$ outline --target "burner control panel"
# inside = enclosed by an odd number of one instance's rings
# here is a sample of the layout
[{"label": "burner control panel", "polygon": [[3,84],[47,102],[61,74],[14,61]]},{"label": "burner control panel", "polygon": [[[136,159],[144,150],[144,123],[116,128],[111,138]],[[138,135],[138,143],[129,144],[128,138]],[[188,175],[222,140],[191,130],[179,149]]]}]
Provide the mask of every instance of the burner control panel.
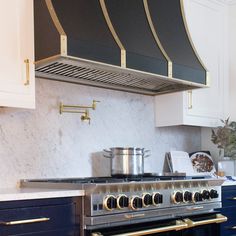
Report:
[{"label": "burner control panel", "polygon": [[173,204],[188,203],[196,203],[214,199],[217,199],[219,196],[219,194],[217,190],[213,189],[204,189],[200,191],[188,191],[190,190],[184,191],[176,191],[172,194],[171,199]]},{"label": "burner control panel", "polygon": [[141,195],[134,195],[129,197],[125,194],[121,194],[116,196],[112,195],[108,195],[104,197],[103,203],[104,209],[110,211],[115,209],[119,209],[122,210],[125,208],[129,208],[133,210],[136,210],[142,208],[146,208],[150,206],[157,206],[163,203],[163,195],[158,192],[153,192],[155,193],[144,193]]}]

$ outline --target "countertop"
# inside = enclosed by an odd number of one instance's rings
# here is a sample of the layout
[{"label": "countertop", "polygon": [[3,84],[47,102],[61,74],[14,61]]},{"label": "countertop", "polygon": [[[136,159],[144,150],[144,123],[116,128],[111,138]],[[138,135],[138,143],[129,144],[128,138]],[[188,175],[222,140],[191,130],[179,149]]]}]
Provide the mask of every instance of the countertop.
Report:
[{"label": "countertop", "polygon": [[226,180],[223,184],[222,186],[229,186],[236,185],[236,181],[234,181]]},{"label": "countertop", "polygon": [[71,197],[82,196],[84,196],[84,191],[82,190],[74,190],[68,189],[70,190],[64,189],[57,189],[29,188],[14,188],[10,189],[0,189],[0,201],[6,201],[25,200],[39,199],[50,198]]}]

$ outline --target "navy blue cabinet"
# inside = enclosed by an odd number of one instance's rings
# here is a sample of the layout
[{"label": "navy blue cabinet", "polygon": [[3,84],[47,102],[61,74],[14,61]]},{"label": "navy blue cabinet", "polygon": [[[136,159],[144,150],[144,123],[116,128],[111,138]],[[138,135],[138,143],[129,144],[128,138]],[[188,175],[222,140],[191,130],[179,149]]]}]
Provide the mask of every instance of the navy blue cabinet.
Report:
[{"label": "navy blue cabinet", "polygon": [[77,211],[77,205],[76,198],[58,198],[54,199],[49,199],[33,200],[19,201],[1,202],[0,207],[0,236],[21,236],[25,235],[30,236],[71,236],[79,236],[79,221]]},{"label": "navy blue cabinet", "polygon": [[234,186],[223,186],[222,189],[222,208],[221,210],[222,214],[228,217],[228,221],[222,224],[221,225],[221,235],[224,236],[236,236],[236,185]]}]

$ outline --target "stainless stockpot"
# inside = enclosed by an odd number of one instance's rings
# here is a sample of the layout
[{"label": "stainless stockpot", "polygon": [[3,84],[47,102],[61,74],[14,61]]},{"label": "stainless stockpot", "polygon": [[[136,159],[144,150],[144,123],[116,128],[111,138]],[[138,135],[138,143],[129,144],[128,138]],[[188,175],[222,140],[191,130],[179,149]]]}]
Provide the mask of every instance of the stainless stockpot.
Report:
[{"label": "stainless stockpot", "polygon": [[145,158],[149,156],[148,154],[149,150],[145,150],[144,148],[126,147],[128,148],[122,147],[115,147],[103,151],[107,154],[104,154],[105,157],[110,158],[111,162],[111,175],[114,176],[134,176],[143,175],[144,171],[144,158]]}]

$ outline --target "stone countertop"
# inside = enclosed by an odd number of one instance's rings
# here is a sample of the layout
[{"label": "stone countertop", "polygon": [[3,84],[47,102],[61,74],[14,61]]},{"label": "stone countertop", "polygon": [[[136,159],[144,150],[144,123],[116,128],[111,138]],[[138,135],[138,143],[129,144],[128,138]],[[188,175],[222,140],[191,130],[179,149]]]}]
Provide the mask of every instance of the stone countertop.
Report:
[{"label": "stone countertop", "polygon": [[51,198],[70,197],[84,196],[84,191],[82,190],[74,190],[68,189],[70,190],[64,189],[57,189],[29,188],[12,188],[10,189],[0,189],[0,201],[8,201],[23,200],[42,199]]},{"label": "stone countertop", "polygon": [[222,186],[231,186],[236,185],[236,181],[226,180],[223,184]]}]

